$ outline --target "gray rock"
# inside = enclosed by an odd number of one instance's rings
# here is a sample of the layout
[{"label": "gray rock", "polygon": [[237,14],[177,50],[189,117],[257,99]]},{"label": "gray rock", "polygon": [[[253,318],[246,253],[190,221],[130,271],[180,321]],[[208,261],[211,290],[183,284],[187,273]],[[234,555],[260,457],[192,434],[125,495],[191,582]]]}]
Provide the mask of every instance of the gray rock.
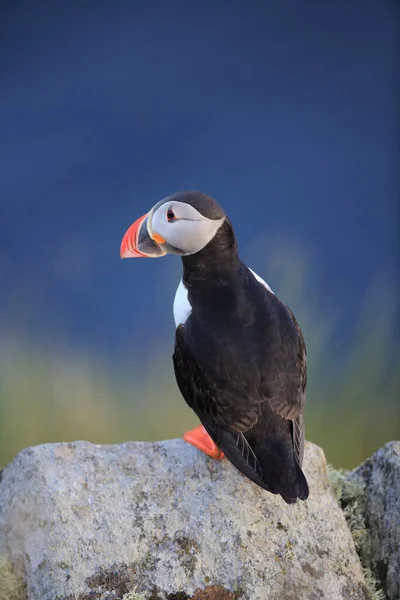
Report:
[{"label": "gray rock", "polygon": [[364,489],[358,508],[363,517],[367,533],[359,549],[364,566],[369,567],[389,600],[400,600],[400,442],[390,442],[378,451],[362,465],[347,476],[347,481],[362,481]]},{"label": "gray rock", "polygon": [[17,573],[26,579],[28,600],[117,600],[135,588],[147,599],[271,600],[364,600],[369,598],[350,532],[328,485],[324,454],[317,446],[307,443],[304,466],[310,485],[310,500],[289,507],[281,499],[262,490],[247,480],[227,461],[213,461],[180,439],[156,443],[128,443],[112,446],[93,445],[85,442],[43,445],[22,451],[4,471],[0,487],[0,553],[11,561]]}]

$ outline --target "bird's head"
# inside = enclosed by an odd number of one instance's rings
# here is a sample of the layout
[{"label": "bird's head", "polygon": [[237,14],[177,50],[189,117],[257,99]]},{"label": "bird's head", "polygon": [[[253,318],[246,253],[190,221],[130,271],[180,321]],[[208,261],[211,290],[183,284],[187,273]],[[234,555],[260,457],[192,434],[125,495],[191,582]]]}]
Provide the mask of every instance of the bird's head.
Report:
[{"label": "bird's head", "polygon": [[147,213],[135,221],[126,232],[122,240],[120,251],[121,258],[145,257],[157,258],[169,254],[187,256],[199,252],[212,240],[226,219],[226,215],[215,200],[203,193],[191,191],[176,193],[160,201]]}]

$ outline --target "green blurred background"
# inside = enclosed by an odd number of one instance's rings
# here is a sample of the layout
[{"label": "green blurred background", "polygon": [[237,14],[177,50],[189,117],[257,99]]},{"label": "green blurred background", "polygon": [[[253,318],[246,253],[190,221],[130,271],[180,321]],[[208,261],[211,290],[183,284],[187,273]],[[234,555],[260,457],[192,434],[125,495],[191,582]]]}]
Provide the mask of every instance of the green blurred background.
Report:
[{"label": "green blurred background", "polygon": [[[175,383],[171,358],[173,343],[172,335],[169,343],[154,336],[147,341],[152,355],[139,363],[131,350],[117,363],[95,353],[53,341],[39,342],[14,332],[14,335],[3,333],[0,339],[0,465],[4,465],[22,448],[39,443],[83,439],[98,443],[116,443],[128,440],[157,440],[182,436],[184,430],[197,424],[196,417],[186,405]],[[400,438],[399,401],[400,379],[400,349],[395,337],[397,288],[389,277],[378,277],[371,281],[365,293],[358,317],[345,345],[335,341],[335,331],[340,325],[343,316],[337,313],[332,296],[328,298],[324,291],[309,287],[310,272],[313,268],[312,258],[298,248],[291,248],[277,243],[265,266],[259,273],[276,284],[274,289],[293,309],[305,333],[309,358],[309,377],[306,416],[307,438],[323,447],[329,461],[338,466],[350,468],[355,466],[387,441]],[[162,279],[162,285],[172,290],[176,281],[176,269],[171,269]],[[244,255],[251,255],[264,244],[260,238],[245,251]],[[173,320],[169,306],[172,296],[166,300],[165,318]]]}]

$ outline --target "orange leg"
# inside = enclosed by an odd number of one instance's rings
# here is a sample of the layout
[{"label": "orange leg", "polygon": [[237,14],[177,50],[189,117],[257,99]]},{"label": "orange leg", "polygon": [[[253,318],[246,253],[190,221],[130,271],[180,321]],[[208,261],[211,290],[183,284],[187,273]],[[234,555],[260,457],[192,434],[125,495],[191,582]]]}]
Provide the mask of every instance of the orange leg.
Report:
[{"label": "orange leg", "polygon": [[194,446],[204,452],[204,453],[217,460],[221,460],[224,456],[223,452],[221,451],[211,438],[202,425],[200,425],[194,429],[185,433],[183,437],[186,442]]}]

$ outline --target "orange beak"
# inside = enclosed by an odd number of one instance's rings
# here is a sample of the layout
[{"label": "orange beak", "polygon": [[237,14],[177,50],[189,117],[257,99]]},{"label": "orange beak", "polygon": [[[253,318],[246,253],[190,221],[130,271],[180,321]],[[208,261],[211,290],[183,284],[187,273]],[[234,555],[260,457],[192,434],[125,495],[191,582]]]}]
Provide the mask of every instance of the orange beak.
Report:
[{"label": "orange beak", "polygon": [[122,239],[120,250],[120,258],[128,258],[149,257],[154,258],[163,256],[166,254],[166,250],[160,247],[156,240],[150,237],[147,227],[147,220],[149,213],[147,213],[135,221],[128,229]]}]

